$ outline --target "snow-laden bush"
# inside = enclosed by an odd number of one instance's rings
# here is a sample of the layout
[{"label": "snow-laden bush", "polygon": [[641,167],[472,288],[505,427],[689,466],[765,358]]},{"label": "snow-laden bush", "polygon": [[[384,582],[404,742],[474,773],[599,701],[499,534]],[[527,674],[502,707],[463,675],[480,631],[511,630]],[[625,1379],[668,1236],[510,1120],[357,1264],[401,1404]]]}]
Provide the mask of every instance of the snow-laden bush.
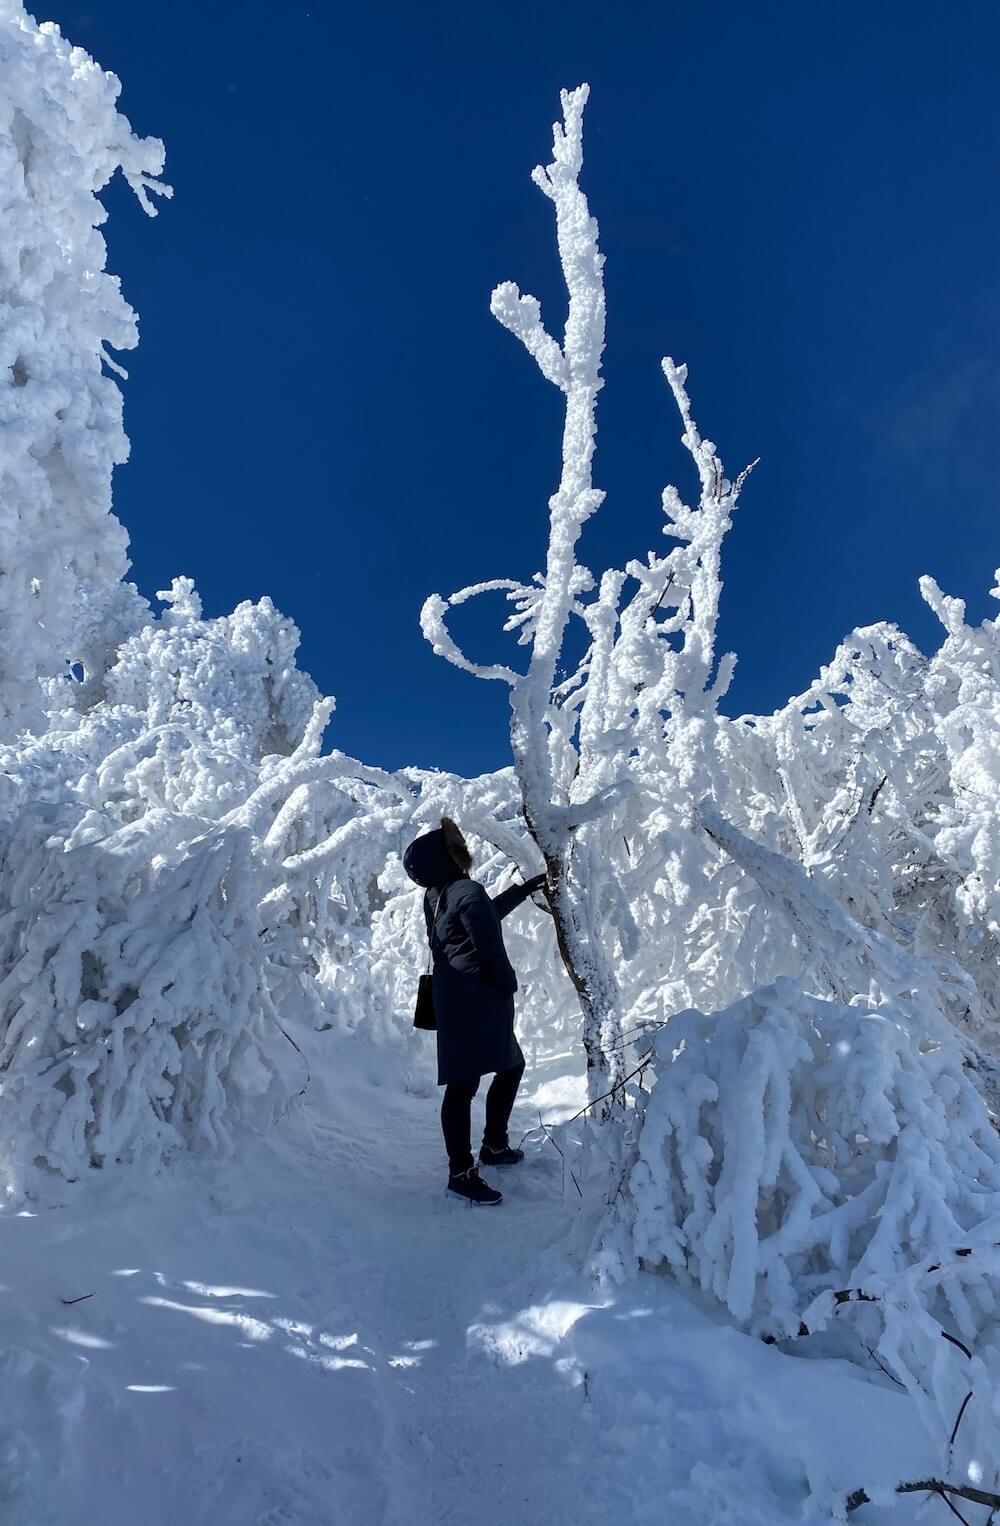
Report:
[{"label": "snow-laden bush", "polygon": [[[636,1150],[601,1256],[606,1270],[618,1251],[713,1296],[742,1327],[773,1340],[817,1333],[839,1318],[842,1351],[861,1357],[864,1348],[914,1396],[929,1436],[941,1447],[941,1474],[960,1479],[996,1467],[995,1415],[1000,1389],[1000,1143],[983,1101],[964,1070],[962,1048],[944,1023],[927,1035],[912,1002],[897,996],[874,1007],[819,1000],[784,978],[720,1013],[679,1013],[655,1041],[653,1090],[638,1097]],[[951,1442],[959,1413],[965,1423]]]},{"label": "snow-laden bush", "polygon": [[[772,920],[798,954],[801,976],[781,979],[714,1014],[690,1010],[676,1014],[652,1042],[643,1087],[636,1089],[630,1156],[604,1228],[600,1264],[615,1275],[635,1264],[665,1271],[713,1296],[745,1329],[777,1339],[819,1330],[848,1303],[877,1359],[914,1393],[931,1436],[947,1442],[965,1392],[974,1396],[960,1444],[941,1464],[995,1457],[988,1435],[1000,1393],[1000,1253],[1000,1139],[973,1074],[992,1079],[992,1062],[945,1014],[977,1002],[971,979],[948,957],[918,958],[855,922],[828,892],[782,856],[754,844],[705,807],[703,821],[714,840],[753,878]],[[810,992],[834,985],[837,999]]]},{"label": "snow-laden bush", "polygon": [[[953,1008],[948,1015],[994,1046],[1000,1039],[1000,943],[995,906],[1000,903],[1000,839],[996,831],[995,782],[1000,774],[1000,634],[996,620],[968,628],[961,601],[943,596],[930,578],[921,587],[949,633],[941,650],[928,660],[899,629],[885,623],[851,633],[808,689],[773,715],[720,722],[716,739],[725,778],[725,814],[750,837],[803,866],[863,927],[883,935],[918,956],[949,956],[973,979],[976,994],[968,1009]],[[760,949],[761,917],[747,921],[747,945]],[[777,972],[766,968],[749,983],[765,983]],[[746,972],[743,954],[734,963]]]},{"label": "snow-laden bush", "polygon": [[[1000,1143],[982,1099],[964,1071],[962,1048],[942,1021],[933,1036],[923,1031],[912,1003],[897,995],[875,1007],[811,998],[792,980],[782,979],[719,1013],[681,1012],[658,1035],[653,1050],[654,1085],[637,1103],[637,1155],[627,1181],[633,1252],[649,1267],[663,1263],[678,1277],[709,1292],[750,1329],[796,1335],[805,1310],[819,1292],[882,1284],[912,1265],[953,1251],[990,1218],[1000,1240]],[[961,1331],[971,1334],[967,1295],[957,1281],[950,1290]],[[981,1281],[979,1268],[971,1268],[970,1283]]]},{"label": "snow-laden bush", "polygon": [[135,315],[122,296],[117,279],[105,272],[106,246],[98,228],[107,216],[96,194],[120,168],[147,212],[154,211],[147,191],[168,192],[155,178],[163,167],[163,146],[155,139],[138,140],[115,106],[120,83],[62,38],[55,24],[36,25],[17,0],[2,0],[0,7],[0,378],[0,735],[43,722],[38,678],[57,674],[79,657],[79,584],[97,590],[115,586],[127,568],[125,531],[111,513],[111,470],[128,456],[119,387],[101,366],[121,372],[106,348],[129,349],[137,343]]},{"label": "snow-laden bush", "polygon": [[413,807],[410,785],[319,749],[332,706],[293,665],[298,632],[267,601],[206,621],[188,580],[177,580],[160,620],[143,613],[101,680],[101,698],[79,709],[81,685],[64,679],[49,686],[50,701],[64,700],[44,734],[0,748],[0,1172],[9,1193],[43,1192],[47,1173],[74,1177],[87,1167],[117,1161],[159,1162],[174,1147],[223,1148],[241,1119],[264,1125],[302,1084],[302,1064],[285,1032],[289,1018],[325,1026],[337,1016],[336,982],[326,976],[368,946],[377,880]]}]

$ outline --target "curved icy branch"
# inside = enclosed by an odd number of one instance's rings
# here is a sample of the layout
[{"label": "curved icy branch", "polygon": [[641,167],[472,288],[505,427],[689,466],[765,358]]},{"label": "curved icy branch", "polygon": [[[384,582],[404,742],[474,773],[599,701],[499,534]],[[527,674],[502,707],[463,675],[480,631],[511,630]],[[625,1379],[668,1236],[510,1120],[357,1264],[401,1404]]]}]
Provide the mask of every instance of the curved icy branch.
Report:
[{"label": "curved icy branch", "polygon": [[454,665],[480,678],[501,680],[511,685],[518,684],[519,674],[502,664],[490,665],[476,664],[464,655],[451,636],[444,619],[447,610],[477,594],[486,592],[518,590],[523,586],[511,580],[501,579],[467,587],[446,600],[436,593],[425,600],[420,613],[420,624],[422,633],[436,654],[445,658]]}]

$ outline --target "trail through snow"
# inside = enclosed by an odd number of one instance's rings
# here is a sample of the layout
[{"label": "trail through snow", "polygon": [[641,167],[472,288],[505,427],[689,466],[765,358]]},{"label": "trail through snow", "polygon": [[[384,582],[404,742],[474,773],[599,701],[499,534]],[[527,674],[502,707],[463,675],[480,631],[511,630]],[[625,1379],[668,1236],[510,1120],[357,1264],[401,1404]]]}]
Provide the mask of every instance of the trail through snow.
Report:
[{"label": "trail through snow", "polygon": [[[623,1291],[603,1292],[574,1270],[568,1251],[574,1206],[563,1199],[559,1156],[541,1143],[519,1169],[494,1175],[506,1196],[500,1209],[470,1209],[444,1197],[435,1100],[374,1083],[346,1058],[337,1077],[311,1089],[301,1114],[224,1165],[188,1162],[150,1182],[109,1174],[69,1188],[65,1206],[0,1220],[0,1508],[10,1526],[511,1526],[589,1526],[610,1521],[737,1526],[828,1520],[819,1495],[918,1473],[929,1454],[906,1396],[842,1362],[802,1361],[742,1337],[659,1278],[642,1277]],[[857,1524],[915,1519],[916,1501],[852,1515]],[[536,1120],[529,1094],[518,1114],[525,1129]]]}]

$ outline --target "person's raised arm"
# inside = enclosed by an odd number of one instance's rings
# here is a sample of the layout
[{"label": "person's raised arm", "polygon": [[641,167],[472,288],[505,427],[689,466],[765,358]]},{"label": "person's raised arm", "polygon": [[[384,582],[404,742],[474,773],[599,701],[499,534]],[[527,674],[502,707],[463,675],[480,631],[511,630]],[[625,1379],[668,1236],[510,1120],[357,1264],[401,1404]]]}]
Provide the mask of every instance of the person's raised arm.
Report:
[{"label": "person's raised arm", "polygon": [[499,917],[503,918],[544,885],[547,875],[543,872],[522,884],[515,884],[492,898],[492,903]]}]

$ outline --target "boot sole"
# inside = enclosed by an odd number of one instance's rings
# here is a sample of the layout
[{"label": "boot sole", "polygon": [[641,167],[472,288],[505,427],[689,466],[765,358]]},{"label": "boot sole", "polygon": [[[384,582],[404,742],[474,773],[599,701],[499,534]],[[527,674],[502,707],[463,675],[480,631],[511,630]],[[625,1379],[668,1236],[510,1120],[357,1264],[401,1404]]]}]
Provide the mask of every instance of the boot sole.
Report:
[{"label": "boot sole", "polygon": [[464,1203],[470,1207],[491,1206],[497,1206],[503,1201],[502,1195],[493,1200],[478,1200],[446,1187],[446,1197]]},{"label": "boot sole", "polygon": [[508,1169],[513,1166],[518,1165],[523,1163],[523,1158],[519,1161],[492,1161],[479,1157],[478,1164],[489,1170],[500,1169]]}]

